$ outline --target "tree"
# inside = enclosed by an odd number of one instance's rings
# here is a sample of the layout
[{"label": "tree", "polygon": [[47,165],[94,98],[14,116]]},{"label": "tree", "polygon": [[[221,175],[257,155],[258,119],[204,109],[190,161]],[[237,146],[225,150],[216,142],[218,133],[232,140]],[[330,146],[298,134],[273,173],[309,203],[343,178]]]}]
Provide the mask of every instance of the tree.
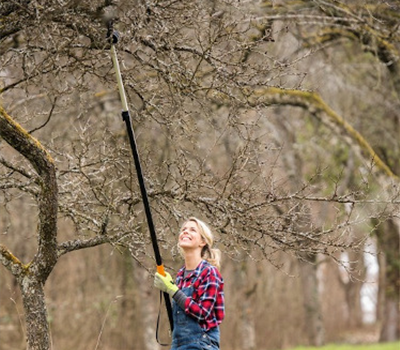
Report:
[{"label": "tree", "polygon": [[[276,128],[268,117],[273,105],[286,106],[291,114],[306,118],[297,112],[299,107],[334,133],[336,141],[345,139],[362,163],[361,168],[372,176],[395,177],[392,168],[349,123],[330,107],[318,93],[290,87],[303,85],[296,64],[309,56],[291,58],[287,63],[269,52],[278,41],[273,42],[266,26],[261,29],[252,21],[251,13],[238,2],[138,2],[120,1],[117,5],[109,1],[71,2],[63,5],[56,1],[22,1],[2,1],[0,12],[4,20],[0,30],[2,70],[6,77],[1,93],[4,107],[1,111],[0,135],[9,146],[2,144],[0,188],[9,201],[23,193],[34,200],[38,214],[37,249],[29,263],[23,263],[13,252],[13,247],[3,244],[0,253],[2,263],[15,275],[23,295],[27,318],[28,346],[32,349],[48,349],[49,341],[43,285],[60,257],[70,252],[107,243],[129,250],[133,258],[142,263],[148,255],[145,247],[149,240],[142,231],[144,220],[130,155],[118,128],[110,120],[120,108],[109,58],[106,23],[117,13],[116,27],[123,33],[118,49],[123,67],[123,76],[141,147],[141,154],[152,205],[158,224],[160,242],[175,254],[170,232],[175,230],[183,218],[193,213],[206,217],[219,233],[226,254],[236,254],[237,250],[278,265],[277,252],[313,256],[323,254],[335,258],[337,251],[358,245],[343,238],[352,226],[372,218],[365,205],[371,205],[375,216],[384,220],[383,213],[390,217],[397,203],[390,192],[382,210],[368,197],[369,178],[355,189],[339,195],[335,187],[339,181],[326,179],[323,171],[313,169],[295,184],[288,184],[287,167],[282,168],[277,149],[285,149],[267,136]],[[325,226],[310,221],[310,204],[322,202],[334,209],[339,207],[338,214]],[[65,233],[60,237],[57,227],[62,219],[75,229],[76,236]],[[318,179],[332,189],[328,192],[318,189]],[[355,207],[349,214],[342,209],[345,205]],[[280,83],[289,75],[295,82]],[[353,214],[360,207],[359,216]],[[19,155],[29,160],[28,165]]]},{"label": "tree", "polygon": [[57,247],[56,243],[57,227],[57,189],[54,161],[46,150],[36,144],[34,139],[32,138],[1,109],[0,127],[2,139],[14,145],[15,149],[25,155],[37,172],[38,176],[33,178],[24,172],[20,172],[34,181],[40,189],[37,194],[38,198],[39,221],[38,236],[38,248],[36,254],[28,266],[20,262],[5,246],[1,245],[1,261],[15,276],[20,286],[27,317],[27,326],[28,344],[33,350],[42,346],[48,347],[49,341],[43,287],[44,283],[51,272],[57,260]]},{"label": "tree", "polygon": [[[399,175],[398,144],[395,140],[399,129],[399,115],[391,111],[398,109],[399,101],[399,43],[398,4],[394,2],[377,3],[372,1],[366,3],[355,1],[348,3],[337,1],[315,1],[311,3],[306,1],[293,3],[287,2],[272,7],[270,2],[265,2],[264,8],[269,15],[263,20],[281,20],[289,24],[295,19],[299,20],[297,36],[306,48],[323,50],[329,54],[336,52],[346,52],[366,60],[371,56],[376,59],[375,63],[378,73],[382,69],[389,82],[378,90],[383,96],[394,95],[387,106],[382,106],[385,134],[375,128],[365,128],[363,136],[350,127],[344,119],[334,117],[332,113],[325,109],[345,133],[353,134],[351,139],[357,142],[361,149],[355,145],[351,147],[353,151],[357,150],[358,155],[363,152],[369,154],[371,159],[377,160],[377,167],[382,168],[389,177],[395,177],[397,184]],[[393,276],[391,271],[397,271],[398,260],[389,258],[388,273],[389,289],[398,293],[386,292],[385,305],[382,309],[393,310],[380,315],[384,317],[393,317],[392,321],[382,320],[383,326],[381,334],[381,341],[392,341],[398,338],[398,330],[394,332],[398,317],[398,309],[388,306],[398,303],[399,288],[398,281],[398,276]],[[382,229],[378,229],[380,248],[385,255],[392,257],[397,255],[399,240],[399,229],[395,217],[390,219],[382,225],[386,228],[384,235]],[[364,73],[376,82],[380,78],[375,74],[369,74],[369,69]],[[387,179],[380,182],[383,187],[391,186]],[[371,123],[377,123],[376,118],[371,117]],[[376,144],[375,152],[369,144]],[[391,241],[390,247],[382,242]],[[386,326],[393,329],[391,331],[385,330]],[[372,220],[374,226],[378,224],[376,220]],[[301,9],[301,15],[295,14]],[[381,158],[384,164],[379,165]],[[385,265],[381,265],[381,269],[385,269]],[[347,47],[348,42],[353,45]],[[360,65],[360,71],[364,71]]]}]

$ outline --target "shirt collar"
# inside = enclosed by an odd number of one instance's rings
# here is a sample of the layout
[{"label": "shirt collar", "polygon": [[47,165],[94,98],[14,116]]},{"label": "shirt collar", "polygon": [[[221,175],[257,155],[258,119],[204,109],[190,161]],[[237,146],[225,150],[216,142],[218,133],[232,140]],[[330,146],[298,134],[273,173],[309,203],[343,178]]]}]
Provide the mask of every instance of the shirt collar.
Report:
[{"label": "shirt collar", "polygon": [[[192,278],[193,276],[198,277],[203,269],[204,269],[205,265],[208,264],[206,260],[201,260],[201,261],[198,266],[197,266],[195,270],[193,270],[187,277],[186,275],[186,279]],[[184,265],[180,270],[179,273],[180,276],[181,274],[183,278],[184,272],[186,268]]]}]

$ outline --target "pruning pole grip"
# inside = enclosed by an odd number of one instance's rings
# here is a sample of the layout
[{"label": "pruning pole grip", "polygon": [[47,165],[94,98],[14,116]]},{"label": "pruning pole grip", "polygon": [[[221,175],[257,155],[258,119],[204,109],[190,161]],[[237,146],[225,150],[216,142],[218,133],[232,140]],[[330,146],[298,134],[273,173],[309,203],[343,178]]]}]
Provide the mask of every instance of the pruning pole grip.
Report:
[{"label": "pruning pole grip", "polygon": [[166,276],[165,272],[164,267],[163,265],[157,265],[157,272],[163,276]]}]

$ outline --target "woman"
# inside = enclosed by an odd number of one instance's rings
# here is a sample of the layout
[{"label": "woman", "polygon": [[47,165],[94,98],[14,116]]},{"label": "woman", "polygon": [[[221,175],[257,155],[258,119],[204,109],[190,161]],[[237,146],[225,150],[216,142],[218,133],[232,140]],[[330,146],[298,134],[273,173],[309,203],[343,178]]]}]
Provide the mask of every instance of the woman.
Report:
[{"label": "woman", "polygon": [[173,299],[173,319],[174,327],[172,335],[172,345],[171,350],[188,350],[219,349],[219,342],[220,338],[219,325],[222,321],[225,313],[224,304],[223,280],[218,270],[220,261],[220,250],[212,248],[213,242],[213,236],[207,225],[199,219],[191,217],[183,225],[179,234],[178,245],[186,263],[178,272],[175,285],[169,273],[163,276],[156,272],[154,285],[161,290],[168,293]]}]

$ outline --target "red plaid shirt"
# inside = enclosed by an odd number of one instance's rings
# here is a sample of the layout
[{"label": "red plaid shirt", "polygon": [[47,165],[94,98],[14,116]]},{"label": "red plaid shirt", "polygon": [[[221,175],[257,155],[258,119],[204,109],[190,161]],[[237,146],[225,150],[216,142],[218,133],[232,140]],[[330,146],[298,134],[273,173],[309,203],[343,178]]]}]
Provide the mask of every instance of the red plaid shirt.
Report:
[{"label": "red plaid shirt", "polygon": [[207,331],[214,327],[216,327],[221,323],[224,318],[225,313],[224,300],[224,294],[223,290],[224,282],[217,268],[213,266],[203,259],[199,266],[184,279],[185,266],[177,272],[176,284],[180,289],[189,287],[192,283],[192,279],[196,279],[194,286],[194,291],[192,296],[187,298],[185,304],[185,313],[190,315],[196,319],[204,330]]}]

